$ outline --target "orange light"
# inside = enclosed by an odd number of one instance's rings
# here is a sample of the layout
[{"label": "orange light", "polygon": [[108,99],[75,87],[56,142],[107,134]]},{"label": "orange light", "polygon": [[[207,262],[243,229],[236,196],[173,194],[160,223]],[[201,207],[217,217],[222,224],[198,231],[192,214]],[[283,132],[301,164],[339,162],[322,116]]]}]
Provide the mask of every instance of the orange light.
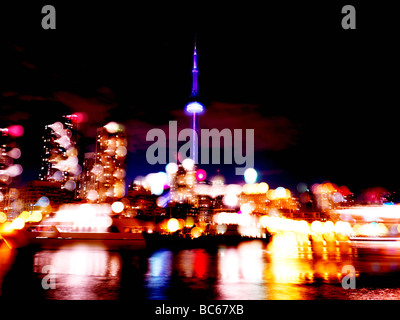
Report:
[{"label": "orange light", "polygon": [[267,193],[267,192],[269,188],[268,184],[264,182],[262,182],[257,185],[257,189],[258,193],[262,194]]},{"label": "orange light", "polygon": [[194,219],[191,217],[187,217],[186,219],[185,226],[188,227],[192,227],[194,224]]},{"label": "orange light", "polygon": [[0,212],[0,223],[5,223],[7,221],[7,217],[5,213],[4,212]]},{"label": "orange light", "polygon": [[29,217],[30,215],[28,211],[24,211],[19,215],[19,219],[20,218],[25,222],[29,220]]},{"label": "orange light", "polygon": [[269,189],[267,192],[267,198],[270,200],[276,200],[277,198],[275,191],[275,189]]},{"label": "orange light", "polygon": [[42,219],[42,215],[40,211],[33,211],[30,216],[29,219],[29,221],[34,222],[40,222]]},{"label": "orange light", "polygon": [[185,220],[181,219],[178,219],[179,226],[179,230],[180,229],[184,228],[186,224]]},{"label": "orange light", "polygon": [[193,238],[197,238],[200,237],[202,233],[202,229],[198,227],[194,227],[194,229],[193,227],[191,231],[191,235]]}]

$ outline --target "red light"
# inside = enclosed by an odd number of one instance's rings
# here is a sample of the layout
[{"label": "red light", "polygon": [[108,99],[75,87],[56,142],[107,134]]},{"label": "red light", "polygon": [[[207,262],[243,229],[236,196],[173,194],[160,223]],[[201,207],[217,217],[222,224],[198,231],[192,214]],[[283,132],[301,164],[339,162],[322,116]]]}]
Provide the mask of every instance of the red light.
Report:
[{"label": "red light", "polygon": [[9,127],[8,128],[8,134],[14,137],[19,137],[23,135],[24,134],[24,130],[23,126],[19,125],[13,125]]},{"label": "red light", "polygon": [[77,112],[73,114],[70,117],[71,120],[77,123],[83,123],[87,121],[88,120],[88,116],[87,113],[83,112]]}]

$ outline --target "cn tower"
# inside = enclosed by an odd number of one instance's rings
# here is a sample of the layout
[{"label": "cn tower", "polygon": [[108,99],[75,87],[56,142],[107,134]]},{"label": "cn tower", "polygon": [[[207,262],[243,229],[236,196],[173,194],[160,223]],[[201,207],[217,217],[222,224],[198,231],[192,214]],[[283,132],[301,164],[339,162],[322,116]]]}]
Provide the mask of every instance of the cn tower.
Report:
[{"label": "cn tower", "polygon": [[198,83],[198,72],[197,55],[196,40],[195,38],[193,58],[192,77],[192,88],[190,97],[191,101],[185,106],[185,110],[188,114],[192,116],[192,159],[196,165],[198,162],[198,153],[197,155],[198,147],[198,137],[199,133],[198,116],[200,114],[204,111],[204,106],[197,101],[199,96]]}]

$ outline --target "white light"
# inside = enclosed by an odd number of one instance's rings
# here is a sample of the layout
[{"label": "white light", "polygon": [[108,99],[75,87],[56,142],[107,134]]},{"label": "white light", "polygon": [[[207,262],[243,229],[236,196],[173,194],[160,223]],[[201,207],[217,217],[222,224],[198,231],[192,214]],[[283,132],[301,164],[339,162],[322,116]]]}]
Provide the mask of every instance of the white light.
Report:
[{"label": "white light", "polygon": [[244,178],[246,183],[251,184],[255,183],[257,179],[257,172],[256,170],[252,168],[247,168],[244,174]]},{"label": "white light", "polygon": [[13,158],[14,159],[19,159],[21,155],[21,152],[19,148],[14,148],[7,153],[9,157]]},{"label": "white light", "polygon": [[64,188],[70,191],[74,190],[76,187],[76,183],[74,181],[70,180],[69,180],[64,184]]},{"label": "white light", "polygon": [[111,207],[113,211],[113,212],[117,213],[121,213],[124,209],[124,204],[122,202],[118,201],[117,201],[113,203]]},{"label": "white light", "polygon": [[224,204],[228,206],[232,206],[232,207],[237,205],[238,201],[238,200],[237,196],[233,193],[228,193],[230,194],[226,194],[223,199]]},{"label": "white light", "polygon": [[179,228],[179,223],[177,219],[173,218],[169,219],[169,220],[167,224],[167,228],[170,232],[174,232],[178,230]]},{"label": "white light", "polygon": [[176,173],[178,170],[178,165],[176,163],[170,162],[172,163],[168,163],[165,168],[167,173],[171,175]]},{"label": "white light", "polygon": [[245,203],[240,206],[240,210],[243,214],[247,214],[251,213],[252,209],[250,204],[249,203]]},{"label": "white light", "polygon": [[197,102],[190,102],[190,103],[186,105],[186,111],[190,113],[199,113],[203,112],[204,108],[205,107],[201,104]]},{"label": "white light", "polygon": [[119,146],[118,148],[117,146],[116,152],[117,156],[121,157],[125,157],[127,154],[127,148],[123,146]]},{"label": "white light", "polygon": [[108,124],[103,127],[108,131],[108,132],[112,134],[115,133],[119,130],[119,124],[115,122],[109,122]]},{"label": "white light", "polygon": [[23,172],[23,170],[22,166],[18,164],[15,164],[6,169],[6,173],[10,176],[13,177],[15,177],[19,175]]},{"label": "white light", "polygon": [[150,189],[152,194],[158,195],[162,194],[164,190],[164,186],[168,184],[168,175],[164,172],[160,172],[156,173],[152,173],[147,175],[145,179],[145,183]]},{"label": "white light", "polygon": [[92,201],[96,201],[98,198],[98,194],[96,190],[91,190],[89,191],[88,191],[87,195],[87,199]]},{"label": "white light", "polygon": [[275,191],[275,196],[278,198],[285,198],[286,196],[286,189],[282,187],[278,187]]},{"label": "white light", "polygon": [[188,171],[190,171],[194,169],[194,164],[195,166],[194,160],[189,158],[187,158],[182,161],[182,166]]}]

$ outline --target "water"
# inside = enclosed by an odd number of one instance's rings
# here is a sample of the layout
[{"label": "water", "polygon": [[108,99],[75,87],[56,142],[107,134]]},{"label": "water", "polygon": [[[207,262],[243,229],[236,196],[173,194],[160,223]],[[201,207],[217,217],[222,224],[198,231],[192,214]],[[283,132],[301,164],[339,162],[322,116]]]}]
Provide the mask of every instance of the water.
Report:
[{"label": "water", "polygon": [[[316,243],[301,241],[290,235],[276,236],[268,246],[257,241],[243,243],[236,247],[220,247],[213,250],[196,249],[171,251],[167,249],[139,252],[129,252],[107,251],[99,247],[88,247],[83,244],[67,249],[32,252],[24,250],[18,252],[2,247],[0,251],[0,298],[7,299],[108,300],[121,299],[226,299],[260,300],[271,299],[289,300],[340,299],[400,299],[400,245],[396,243],[362,243],[352,244],[344,242]],[[341,269],[346,265],[354,267],[356,274],[356,289],[344,289],[341,284],[344,276]],[[50,286],[47,290],[43,288],[43,284]],[[51,289],[51,283],[55,283],[55,289]]]}]

